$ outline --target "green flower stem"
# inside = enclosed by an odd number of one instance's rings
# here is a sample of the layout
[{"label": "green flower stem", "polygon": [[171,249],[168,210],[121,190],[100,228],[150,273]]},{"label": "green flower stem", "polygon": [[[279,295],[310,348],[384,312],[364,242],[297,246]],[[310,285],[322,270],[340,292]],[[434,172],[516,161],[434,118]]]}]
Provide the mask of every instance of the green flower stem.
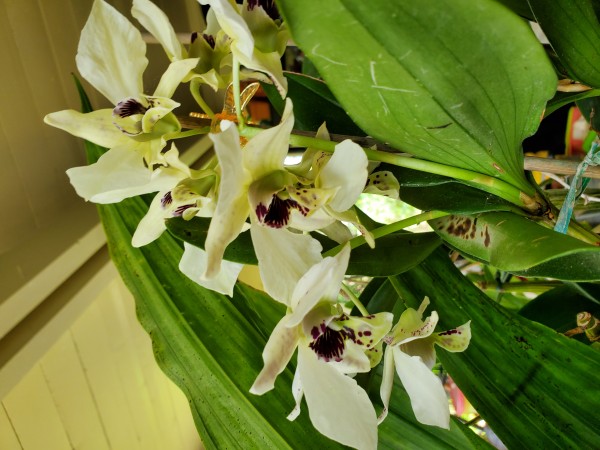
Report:
[{"label": "green flower stem", "polygon": [[235,56],[233,58],[233,84],[234,100],[236,112],[238,123],[238,127],[241,132],[245,127],[244,119],[242,113],[241,105],[240,82],[240,66],[239,62]]},{"label": "green flower stem", "polygon": [[343,292],[347,295],[357,308],[363,316],[368,316],[369,314],[368,310],[365,307],[359,299],[345,283],[342,283],[341,287],[342,287]]},{"label": "green flower stem", "polygon": [[[416,224],[426,221],[449,215],[449,213],[438,211],[429,211],[381,227],[370,231],[374,239],[377,239],[386,235],[399,231]],[[357,236],[349,241],[351,248],[353,249],[366,243],[364,236]],[[339,245],[325,252],[322,256],[332,256],[338,253],[344,245]]]},{"label": "green flower stem", "polygon": [[199,135],[204,135],[210,133],[211,130],[210,127],[205,127],[201,128],[193,129],[178,133],[178,134],[169,138],[170,139],[177,139],[189,137]]},{"label": "green flower stem", "polygon": [[[538,213],[541,205],[533,199],[514,186],[499,179],[468,170],[433,162],[405,156],[393,153],[363,148],[369,160],[383,162],[398,166],[425,172],[451,177],[462,181],[466,184],[495,195],[533,213]],[[291,146],[309,147],[332,153],[338,143],[316,138],[291,134],[290,139]],[[263,129],[247,127],[241,132],[244,137],[253,137]]]},{"label": "green flower stem", "polygon": [[211,119],[215,117],[215,114],[205,101],[201,95],[200,90],[201,82],[199,78],[193,78],[190,82],[190,91],[193,97],[197,103],[207,116],[208,115]]}]

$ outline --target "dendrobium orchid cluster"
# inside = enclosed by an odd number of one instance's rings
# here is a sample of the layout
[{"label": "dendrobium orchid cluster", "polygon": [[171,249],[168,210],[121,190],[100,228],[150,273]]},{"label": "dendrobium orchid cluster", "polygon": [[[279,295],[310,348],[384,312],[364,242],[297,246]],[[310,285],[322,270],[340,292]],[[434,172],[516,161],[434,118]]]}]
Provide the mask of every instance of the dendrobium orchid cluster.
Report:
[{"label": "dendrobium orchid cluster", "polygon": [[[273,20],[257,1],[199,0],[201,4],[210,5],[205,31],[193,34],[189,48],[183,47],[164,13],[148,0],[133,0],[132,15],[161,45],[171,62],[151,95],[147,95],[141,80],[147,65],[146,46],[138,29],[103,0],[95,0],[90,17],[82,32],[76,61],[80,74],[115,106],[88,113],[66,110],[47,115],[45,122],[109,149],[96,163],[66,171],[78,195],[95,203],[114,203],[140,194],[156,193],[132,240],[132,246],[141,247],[157,239],[167,228],[164,221],[178,216],[188,221],[196,217],[211,218],[203,248],[185,242],[179,270],[203,287],[231,296],[243,264],[226,259],[226,250],[243,233],[250,233],[264,289],[273,298],[288,309],[273,331],[263,352],[264,366],[249,391],[260,396],[273,389],[276,377],[284,370],[296,352],[298,356],[292,390],[296,405],[288,416],[291,421],[300,414],[302,397],[306,400],[311,421],[319,432],[341,443],[358,448],[376,448],[378,415],[364,387],[353,376],[370,371],[380,365],[386,344],[381,391],[383,406],[379,421],[386,417],[395,369],[409,395],[418,421],[447,428],[449,424],[448,402],[440,381],[431,371],[435,361],[434,343],[452,352],[465,351],[470,341],[469,323],[448,332],[433,333],[438,319],[436,311],[423,321],[427,298],[417,311],[408,307],[395,325],[392,312],[369,313],[352,294],[361,315],[354,314],[340,295],[352,250],[359,238],[373,247],[377,242],[354,205],[363,192],[398,198],[399,183],[391,172],[377,171],[363,148],[348,138],[334,145],[324,124],[315,135],[317,140],[331,145],[322,149],[307,147],[299,165],[285,164],[294,130],[293,102],[287,97],[280,124],[267,129],[248,127],[240,98],[240,79],[253,79],[274,84],[281,96],[286,97],[286,82],[280,61],[289,37],[286,26],[279,20]],[[212,121],[205,130],[184,130],[173,94],[188,82],[192,96]],[[182,161],[174,140],[204,133],[213,141],[214,155],[202,168],[193,168]],[[214,114],[206,104],[199,89],[202,84],[227,95],[223,114]],[[322,244],[317,235],[339,245],[324,258]],[[250,97],[257,87],[245,91]]]}]

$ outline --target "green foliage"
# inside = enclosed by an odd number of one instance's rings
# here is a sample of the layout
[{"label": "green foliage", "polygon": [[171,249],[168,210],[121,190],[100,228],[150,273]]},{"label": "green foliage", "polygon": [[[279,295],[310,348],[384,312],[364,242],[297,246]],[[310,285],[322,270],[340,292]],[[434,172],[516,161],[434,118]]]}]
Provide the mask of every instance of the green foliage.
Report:
[{"label": "green foliage", "polygon": [[414,4],[378,1],[376,5],[357,0],[311,1],[299,2],[284,0],[279,5],[297,43],[315,65],[351,118],[370,135],[399,149],[429,160],[467,169],[499,178],[532,195],[533,189],[523,176],[521,141],[536,130],[546,101],[553,95],[556,79],[551,65],[527,24],[502,6],[492,1],[430,1]]}]

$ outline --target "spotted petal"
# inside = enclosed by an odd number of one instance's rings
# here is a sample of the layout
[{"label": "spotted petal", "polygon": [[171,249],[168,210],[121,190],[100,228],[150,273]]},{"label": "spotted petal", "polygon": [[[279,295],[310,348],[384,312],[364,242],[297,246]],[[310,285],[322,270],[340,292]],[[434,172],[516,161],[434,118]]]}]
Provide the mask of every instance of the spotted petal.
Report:
[{"label": "spotted petal", "polygon": [[470,321],[457,328],[443,332],[436,333],[432,336],[435,343],[446,350],[452,352],[461,352],[467,349],[471,338]]},{"label": "spotted petal", "polygon": [[201,249],[184,242],[184,253],[180,261],[179,268],[186,276],[198,284],[206,288],[229,296],[233,296],[233,290],[238,277],[243,265],[238,263],[227,261],[223,261],[219,273],[211,279],[205,279],[204,274],[207,268],[208,258],[206,252]]},{"label": "spotted petal", "polygon": [[143,92],[142,75],[149,61],[145,58],[146,46],[139,31],[122,15],[113,7],[102,0],[95,0],[89,17],[82,31],[76,58],[77,67],[83,77],[115,105],[122,99],[132,96],[136,96]]},{"label": "spotted petal", "polygon": [[366,392],[357,384],[355,380],[343,374],[331,365],[317,359],[316,355],[308,347],[300,346],[298,353],[298,370],[309,411],[310,420],[318,431],[328,437],[340,443],[360,449],[374,449],[377,445],[377,420],[374,408]]},{"label": "spotted petal", "polygon": [[142,25],[146,29],[156,38],[163,48],[171,61],[185,59],[187,53],[181,44],[168,18],[164,12],[153,3],[148,0],[133,0],[132,14]]}]

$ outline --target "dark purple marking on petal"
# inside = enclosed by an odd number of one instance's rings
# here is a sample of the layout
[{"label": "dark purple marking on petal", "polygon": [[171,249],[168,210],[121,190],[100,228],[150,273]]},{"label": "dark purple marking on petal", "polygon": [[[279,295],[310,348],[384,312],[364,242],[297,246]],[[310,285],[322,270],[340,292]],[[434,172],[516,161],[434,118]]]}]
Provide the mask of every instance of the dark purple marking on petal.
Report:
[{"label": "dark purple marking on petal", "polygon": [[193,44],[197,38],[198,36],[198,32],[192,32],[190,38],[190,43]]},{"label": "dark purple marking on petal", "polygon": [[249,11],[253,10],[257,5],[263,8],[267,14],[272,20],[276,20],[280,18],[280,15],[274,0],[248,0],[247,7]]},{"label": "dark purple marking on petal", "polygon": [[457,334],[461,334],[461,332],[457,329],[453,329],[443,332],[441,332],[437,335],[440,336],[444,336]]},{"label": "dark purple marking on petal", "polygon": [[344,330],[335,331],[329,328],[326,328],[325,332],[321,334],[318,338],[312,341],[308,346],[316,353],[318,357],[323,358],[327,361],[334,358],[341,358],[344,352],[346,336]]},{"label": "dark purple marking on petal", "polygon": [[165,208],[171,204],[172,204],[173,200],[171,191],[170,191],[166,193],[161,200],[161,204],[163,208]]},{"label": "dark purple marking on petal", "polygon": [[308,214],[308,209],[298,204],[295,200],[289,199],[280,199],[277,195],[273,195],[271,203],[268,207],[261,203],[258,204],[255,211],[260,222],[272,228],[281,228],[286,226],[289,222],[291,209],[295,209],[305,216]]},{"label": "dark purple marking on petal", "polygon": [[216,43],[215,44],[215,39],[212,35],[204,34],[202,36],[203,38],[212,49],[214,50]]},{"label": "dark purple marking on petal", "polygon": [[172,213],[174,217],[178,217],[182,216],[185,211],[190,208],[195,206],[195,204],[188,204],[186,205],[182,205],[177,207]]},{"label": "dark purple marking on petal", "polygon": [[133,98],[129,98],[119,102],[113,110],[113,115],[117,115],[122,118],[130,117],[130,116],[138,114],[145,114],[147,108],[143,106],[140,102]]}]

